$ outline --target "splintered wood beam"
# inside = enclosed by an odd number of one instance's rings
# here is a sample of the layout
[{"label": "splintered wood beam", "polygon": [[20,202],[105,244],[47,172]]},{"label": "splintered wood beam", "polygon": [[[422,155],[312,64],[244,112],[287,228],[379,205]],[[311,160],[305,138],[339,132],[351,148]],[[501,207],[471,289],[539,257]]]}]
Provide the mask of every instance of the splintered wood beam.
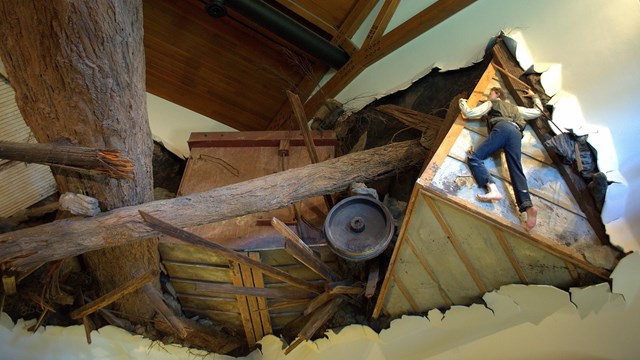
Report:
[{"label": "splintered wood beam", "polygon": [[[306,147],[312,164],[315,164],[320,162],[313,140],[311,136],[306,115],[302,104],[297,94],[287,91],[287,95],[292,106],[295,117],[298,123],[299,128],[303,136]],[[333,202],[330,195],[325,195],[324,198],[325,203],[328,209],[332,209]]]},{"label": "splintered wood beam", "polygon": [[262,288],[236,286],[221,283],[196,283],[196,290],[222,294],[238,295],[271,298],[295,300],[298,299],[311,299],[318,293],[296,289]]},{"label": "splintered wood beam", "polygon": [[199,236],[176,227],[153,216],[140,210],[140,214],[149,227],[162,233],[187,243],[205,248],[211,251],[215,254],[223,257],[228,260],[257,269],[270,276],[296,287],[316,293],[321,293],[317,286],[299,278],[293,276],[283,271],[272,266],[250,258],[233,250],[207,240]]},{"label": "splintered wood beam", "polygon": [[323,162],[289,170],[195,194],[116,209],[93,217],[77,220],[59,220],[49,223],[0,235],[0,263],[8,270],[23,270],[39,263],[66,258],[97,249],[129,243],[158,236],[160,232],[150,229],[141,219],[138,212],[140,210],[164,219],[181,228],[193,227],[229,219],[244,215],[286,207],[314,196],[330,194],[347,189],[352,182],[366,182],[395,174],[421,164],[427,150],[415,140],[392,144],[335,158]]},{"label": "splintered wood beam", "polygon": [[70,314],[71,319],[79,319],[100,309],[112,303],[126,295],[140,288],[157,278],[159,274],[159,270],[149,270],[141,275],[135,277],[111,291],[101,297],[74,310]]},{"label": "splintered wood beam", "polygon": [[341,277],[336,273],[319,258],[315,254],[290,228],[277,218],[273,217],[271,221],[272,226],[282,235],[285,237],[285,251],[301,262],[311,270],[325,279],[332,282],[338,281]]},{"label": "splintered wood beam", "polygon": [[380,39],[384,33],[400,1],[398,0],[385,0],[385,1],[368,34],[361,48],[368,48],[372,42],[376,41]]},{"label": "splintered wood beam", "polygon": [[181,321],[165,303],[163,298],[161,294],[150,284],[145,284],[143,287],[143,291],[150,301],[152,305],[156,310],[171,326],[175,334],[182,339],[185,339],[187,335],[187,332],[183,325]]},{"label": "splintered wood beam", "polygon": [[305,103],[305,112],[314,114],[326,98],[333,98],[370,65],[396,50],[423,33],[434,27],[474,2],[476,0],[439,0],[407,21],[391,31],[378,40],[373,42],[369,47],[360,49],[351,58],[330,80]]},{"label": "splintered wood beam", "polygon": [[54,144],[24,143],[20,143],[0,141],[0,159],[19,161],[29,163],[34,163],[63,168],[85,173],[96,174],[103,174],[115,178],[131,179],[133,176],[133,165],[131,160],[124,156],[118,151],[77,146]]},{"label": "splintered wood beam", "polygon": [[312,337],[322,325],[328,321],[337,311],[343,299],[337,296],[333,301],[325,305],[320,309],[313,313],[298,335],[298,339],[288,347],[285,349],[284,354],[287,355],[301,343],[312,338]]},{"label": "splintered wood beam", "polygon": [[[585,182],[577,172],[568,165],[563,163],[559,156],[555,151],[545,144],[545,139],[549,138],[555,135],[548,122],[536,121],[528,121],[537,137],[541,140],[542,144],[546,151],[565,181],[571,193],[575,198],[586,218],[602,244],[609,244],[609,237],[607,234],[599,212]],[[518,84],[523,83],[519,78],[524,72],[507,48],[502,39],[498,39],[493,48],[493,62],[499,66],[502,73],[508,75],[503,78],[504,83],[510,93],[518,105],[523,106],[527,106],[528,99],[525,98],[522,93],[517,91],[513,79],[518,79]]]},{"label": "splintered wood beam", "polygon": [[444,121],[442,118],[435,116],[423,113],[411,109],[391,104],[378,106],[375,109],[393,117],[410,127],[414,128],[423,132],[427,130],[440,130]]}]

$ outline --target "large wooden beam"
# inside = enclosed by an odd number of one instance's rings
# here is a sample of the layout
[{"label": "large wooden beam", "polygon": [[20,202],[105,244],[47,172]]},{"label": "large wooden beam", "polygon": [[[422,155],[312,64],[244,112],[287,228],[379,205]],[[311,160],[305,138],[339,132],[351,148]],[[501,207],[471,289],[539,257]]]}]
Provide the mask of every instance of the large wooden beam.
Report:
[{"label": "large wooden beam", "polygon": [[55,167],[65,168],[84,173],[93,174],[104,174],[114,178],[122,178],[126,179],[132,177],[133,165],[130,159],[122,156],[118,151],[77,146],[56,144],[20,143],[0,141],[0,159],[42,164]]},{"label": "large wooden beam", "polygon": [[322,162],[215,189],[205,192],[172,199],[156,201],[140,205],[121,208],[94,217],[81,220],[60,220],[47,224],[0,235],[0,263],[10,268],[23,269],[39,263],[76,255],[89,251],[133,242],[159,235],[144,224],[137,211],[141,210],[181,228],[192,227],[224,220],[248,214],[282,208],[314,196],[329,194],[346,189],[352,182],[366,182],[408,169],[421,163],[427,151],[416,141],[405,141],[348,155]]}]

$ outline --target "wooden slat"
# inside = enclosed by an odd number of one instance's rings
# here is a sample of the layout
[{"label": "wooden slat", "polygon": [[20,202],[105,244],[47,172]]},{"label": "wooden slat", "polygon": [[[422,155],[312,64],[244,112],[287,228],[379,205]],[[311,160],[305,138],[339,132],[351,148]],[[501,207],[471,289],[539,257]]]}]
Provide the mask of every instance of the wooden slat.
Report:
[{"label": "wooden slat", "polygon": [[341,91],[366,68],[399,48],[423,33],[432,28],[475,1],[476,0],[439,0],[387,34],[367,48],[356,52],[348,62],[310,99],[305,104],[305,113],[314,113],[321,105],[325,98],[335,97]]},{"label": "wooden slat", "polygon": [[285,246],[285,250],[292,256],[308,267],[308,268],[329,281],[336,281],[341,277],[318,258],[308,246],[287,226],[274,216],[271,221],[272,226],[286,238]]},{"label": "wooden slat", "polygon": [[432,280],[437,286],[440,294],[443,299],[448,306],[454,305],[450,297],[447,293],[438,279],[431,269],[427,261],[424,257],[418,250],[413,242],[410,237],[409,238],[407,234],[406,243],[409,247],[420,263],[425,271]]},{"label": "wooden slat", "polygon": [[[269,315],[267,308],[267,299],[264,297],[257,297],[259,312],[262,325],[263,335],[271,334],[273,332]],[[253,268],[252,273],[255,288],[264,288],[264,281],[262,273],[258,270],[254,269]],[[250,252],[249,256],[256,261],[260,261],[260,252]]]},{"label": "wooden slat", "polygon": [[313,313],[303,328],[298,335],[298,339],[285,349],[284,354],[286,355],[292,351],[298,345],[303,341],[311,339],[318,329],[332,317],[338,309],[343,299],[339,297],[337,297],[320,309]]},{"label": "wooden slat", "polygon": [[353,7],[344,21],[341,25],[336,36],[332,39],[332,43],[338,46],[342,46],[345,41],[349,41],[359,28],[378,2],[378,0],[358,0]]},{"label": "wooden slat", "polygon": [[156,230],[180,240],[201,246],[215,252],[231,261],[254,267],[278,279],[297,287],[318,293],[320,292],[316,287],[303,280],[293,277],[286,273],[273,267],[254,260],[246,256],[214,243],[209,242],[205,239],[176,227],[150,215],[140,210],[140,213],[147,225]]},{"label": "wooden slat", "polygon": [[[248,345],[251,347],[256,344],[256,336],[252,325],[251,316],[248,303],[247,296],[243,295],[236,295],[236,299],[238,304],[238,307],[240,314]],[[241,271],[239,263],[233,263],[232,266],[233,273],[232,274],[233,285],[237,287],[242,287],[243,283]]]},{"label": "wooden slat", "polygon": [[[215,294],[224,294],[241,295],[251,297],[260,297],[284,299],[310,299],[314,297],[315,293],[295,288],[258,288],[248,279],[249,273],[242,273],[244,286],[236,286],[228,284],[201,282],[194,282],[197,291],[202,292],[207,292]],[[251,305],[250,310],[254,311],[257,309],[257,305],[255,306]],[[241,266],[241,273],[243,270]]]},{"label": "wooden slat", "polygon": [[[258,295],[259,291],[263,291],[268,289],[259,289],[255,288],[252,273],[252,268],[244,265],[240,263],[240,268],[243,286],[242,287],[243,290],[250,290],[255,293],[247,296],[247,301],[252,327],[256,342],[262,339],[265,335],[263,331],[262,320],[259,311],[258,298],[253,294]],[[259,257],[249,257],[259,262]]]},{"label": "wooden slat", "polygon": [[380,264],[379,260],[375,260],[370,263],[368,277],[366,286],[365,291],[365,297],[369,299],[373,297],[379,280]]},{"label": "wooden slat", "polygon": [[529,283],[512,250],[506,241],[500,229],[492,225],[492,229],[496,237],[496,238],[503,249],[513,267],[517,274],[523,284],[529,284]]},{"label": "wooden slat", "polygon": [[383,35],[396,9],[399,4],[400,0],[385,0],[385,1],[372,26],[362,46],[363,50],[364,49],[368,48],[372,42],[379,40]]},{"label": "wooden slat", "polygon": [[391,275],[392,280],[394,281],[396,285],[412,308],[414,312],[418,313],[420,309],[411,295],[410,291],[407,288],[402,281],[398,277],[395,272],[392,272]]},{"label": "wooden slat", "polygon": [[327,291],[319,295],[309,302],[303,313],[304,315],[308,315],[334,298],[337,296]]},{"label": "wooden slat", "polygon": [[112,303],[126,295],[142,287],[149,282],[154,280],[159,274],[159,270],[152,269],[147,271],[143,274],[135,277],[104,295],[99,298],[72,311],[70,314],[71,319],[79,319],[100,309]]},{"label": "wooden slat", "polygon": [[431,209],[438,222],[447,235],[456,252],[465,265],[465,267],[471,276],[481,292],[484,293],[487,291],[485,286],[479,276],[473,265],[468,257],[465,253],[463,248],[461,247],[446,221],[442,216],[434,203],[431,198],[423,195],[423,197],[426,202]]},{"label": "wooden slat", "polygon": [[570,274],[572,279],[576,282],[579,280],[579,276],[576,268],[573,264],[567,261],[565,261],[565,265],[567,266],[567,270],[568,270]]}]

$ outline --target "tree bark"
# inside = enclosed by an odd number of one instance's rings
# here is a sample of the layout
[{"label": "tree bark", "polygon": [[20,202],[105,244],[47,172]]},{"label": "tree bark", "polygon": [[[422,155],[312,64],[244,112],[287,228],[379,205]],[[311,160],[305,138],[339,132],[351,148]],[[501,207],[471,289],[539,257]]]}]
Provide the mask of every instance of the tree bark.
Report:
[{"label": "tree bark", "polygon": [[115,246],[160,235],[145,225],[137,211],[141,210],[180,228],[192,227],[224,220],[248,214],[282,208],[314,196],[329,194],[346,189],[353,182],[365,182],[421,165],[427,150],[415,140],[392,144],[318,163],[273,174],[255,179],[173,199],[155,201],[141,205],[122,208],[94,217],[80,220],[59,220],[51,223],[0,235],[0,263],[11,268],[22,269],[43,261],[49,261],[75,255],[109,246]]},{"label": "tree bark", "polygon": [[[15,92],[17,105],[39,143],[52,143],[63,139],[86,147],[116,149],[134,163],[133,179],[113,179],[100,175],[90,175],[55,169],[54,174],[60,192],[83,193],[99,200],[102,209],[107,210],[152,201],[152,180],[151,161],[153,145],[146,112],[145,75],[142,20],[142,4],[140,0],[85,1],[81,0],[6,0],[0,2],[0,54]],[[89,254],[84,257],[85,263],[100,286],[102,294],[108,292],[127,280],[136,272],[158,267],[159,259],[156,240],[151,239],[142,242],[120,241],[129,244]],[[131,294],[115,304],[119,310],[134,317],[151,317],[153,310],[145,296],[139,291]],[[38,261],[51,261],[50,257],[41,257]],[[50,251],[46,246],[38,251]]]}]

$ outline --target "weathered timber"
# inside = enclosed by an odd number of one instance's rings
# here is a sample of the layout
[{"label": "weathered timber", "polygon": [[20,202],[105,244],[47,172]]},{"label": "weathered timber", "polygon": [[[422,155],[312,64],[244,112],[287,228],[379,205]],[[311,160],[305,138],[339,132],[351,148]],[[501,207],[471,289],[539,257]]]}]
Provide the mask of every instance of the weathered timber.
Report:
[{"label": "weathered timber", "polygon": [[25,269],[38,263],[63,258],[106,247],[119,245],[160,235],[144,224],[137,211],[141,210],[179,227],[185,228],[224,220],[248,214],[284,207],[311,197],[345,190],[352,182],[365,182],[391,175],[421,164],[427,150],[416,141],[406,141],[351,154],[319,163],[289,170],[196,194],[117,209],[94,217],[80,220],[63,220],[0,235],[0,262],[11,268]]},{"label": "weathered timber", "polygon": [[417,129],[424,132],[431,129],[437,131],[441,128],[443,121],[445,120],[439,117],[423,113],[407,108],[391,104],[376,106],[376,110],[392,116],[406,125]]},{"label": "weathered timber", "polygon": [[[598,237],[602,244],[609,244],[609,238],[607,234],[599,212],[585,182],[570,165],[564,164],[556,152],[545,144],[545,140],[555,135],[551,129],[548,122],[536,121],[530,121],[529,123],[536,135],[541,141],[547,152],[565,181],[580,207],[586,216],[587,220]],[[524,71],[513,57],[507,48],[502,39],[498,39],[493,48],[493,62],[497,64],[500,71],[504,74],[508,74],[503,78],[505,85],[518,105],[522,106],[526,106],[528,100],[520,93],[514,85],[515,79],[520,83],[525,83],[518,77],[523,75]]]},{"label": "weathered timber", "polygon": [[[64,2],[23,0],[0,1],[0,54],[15,94],[16,102],[25,121],[40,144],[47,144],[66,139],[81,146],[99,149],[114,149],[132,162],[132,177],[128,179],[117,179],[55,168],[54,175],[60,192],[84,193],[99,200],[101,209],[106,211],[122,207],[140,204],[153,200],[152,166],[153,143],[148,121],[146,104],[142,1],[117,0],[106,2],[81,1],[73,0]],[[84,255],[84,262],[93,278],[98,282],[100,294],[105,294],[130,278],[131,273],[159,267],[157,239],[149,238],[144,241],[122,241],[123,247],[114,246]],[[153,310],[142,292],[134,292],[115,302],[116,309],[134,319],[151,317]],[[52,247],[44,247],[43,252],[49,251]],[[51,260],[43,256],[43,262]]]},{"label": "weathered timber", "polygon": [[79,319],[100,309],[112,303],[125,295],[134,291],[142,287],[156,278],[159,273],[157,270],[148,270],[146,273],[131,279],[117,288],[102,296],[101,297],[74,310],[70,314],[71,319]]},{"label": "weathered timber", "polygon": [[235,286],[229,284],[211,283],[197,283],[195,288],[199,291],[203,291],[222,294],[228,294],[272,298],[287,299],[310,299],[314,297],[314,292],[295,289],[262,288],[255,288]]},{"label": "weathered timber", "polygon": [[[189,343],[203,349],[220,354],[226,354],[242,345],[238,338],[222,332],[213,328],[207,327],[187,318],[178,317],[186,333],[186,338]],[[173,334],[174,331],[170,324],[165,321],[161,317],[157,317],[154,323],[154,327],[159,331],[166,334]]]},{"label": "weathered timber", "polygon": [[320,259],[315,254],[290,228],[277,218],[273,217],[271,221],[272,226],[281,234],[286,237],[285,250],[291,255],[305,265],[310,269],[327,280],[332,281],[337,281],[341,277],[336,273]]},{"label": "weathered timber", "polygon": [[91,174],[105,174],[111,177],[115,178],[130,179],[133,175],[133,165],[131,160],[121,155],[120,152],[114,150],[100,149],[79,146],[52,144],[26,143],[20,143],[0,141],[0,159],[10,160],[31,163],[35,163],[74,170]]},{"label": "weathered timber", "polygon": [[316,310],[337,296],[328,291],[325,292],[319,295],[311,301],[309,303],[305,309],[303,313],[304,316],[308,315]]},{"label": "weathered timber", "polygon": [[245,265],[258,269],[268,275],[294,286],[314,292],[319,293],[318,287],[304,280],[293,276],[279,269],[241,254],[233,250],[212,242],[209,242],[205,239],[199,236],[184,230],[178,228],[170,224],[152,216],[140,210],[140,214],[144,219],[147,225],[153,229],[161,232],[165,234],[194,245],[200,246],[212,251],[216,254],[241,265]]},{"label": "weathered timber", "polygon": [[298,346],[302,341],[311,339],[311,338],[323,324],[331,318],[337,311],[343,299],[339,297],[337,297],[312,314],[310,318],[298,335],[298,339],[285,349],[284,354],[286,355]]},{"label": "weathered timber", "polygon": [[[318,163],[319,159],[318,154],[311,136],[305,112],[302,103],[297,95],[287,90],[287,95],[292,106],[292,108],[300,130],[303,136],[306,147],[312,164]],[[330,195],[324,195],[324,199],[327,209],[331,209],[333,205],[333,201]]]},{"label": "weathered timber", "polygon": [[161,294],[154,287],[149,284],[146,284],[142,287],[145,294],[149,299],[151,303],[158,313],[170,324],[172,328],[174,333],[176,334],[182,339],[186,338],[187,332],[184,326],[181,321],[165,303],[163,298]]}]

